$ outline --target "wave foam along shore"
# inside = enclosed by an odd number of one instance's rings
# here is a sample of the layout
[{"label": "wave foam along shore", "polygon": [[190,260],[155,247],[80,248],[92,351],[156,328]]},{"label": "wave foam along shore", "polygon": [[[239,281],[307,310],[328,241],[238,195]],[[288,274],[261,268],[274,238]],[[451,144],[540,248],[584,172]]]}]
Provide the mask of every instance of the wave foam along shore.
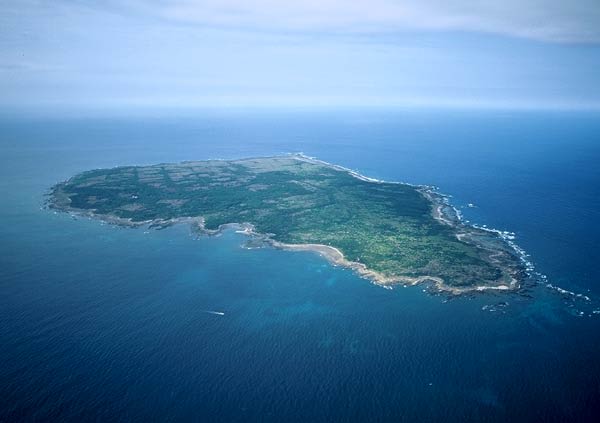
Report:
[{"label": "wave foam along shore", "polygon": [[[455,228],[459,226],[463,229],[476,228],[475,226],[467,226],[461,220],[460,212],[449,203],[449,196],[440,193],[432,187],[423,185],[416,185],[400,182],[387,182],[373,178],[366,177],[358,172],[344,167],[306,156],[302,154],[293,154],[292,157],[298,160],[321,164],[346,173],[357,179],[371,183],[379,183],[400,184],[414,187],[432,203],[434,210],[434,217],[438,220]],[[334,258],[334,262],[354,269],[360,274],[382,285],[394,283],[406,283],[413,284],[427,281],[432,282],[440,289],[455,292],[478,291],[490,289],[505,289],[518,287],[513,276],[510,286],[503,284],[495,286],[471,286],[467,288],[450,287],[442,280],[435,276],[424,275],[415,277],[404,276],[386,277],[368,268],[363,264],[345,260],[341,252],[336,249],[341,258]],[[162,227],[185,221],[196,220],[200,219],[199,228],[210,234],[217,234],[223,229],[232,225],[224,224],[216,230],[207,231],[204,227],[202,217],[182,217],[165,220],[159,219],[151,221],[135,222],[130,219],[124,219],[109,214],[97,216],[101,219],[128,226],[143,226],[148,225]],[[329,247],[325,245],[317,247],[317,244],[303,245],[301,249],[316,249],[322,252]],[[241,229],[249,235],[257,235],[251,225],[247,225]],[[84,212],[88,215],[94,215],[93,211]],[[66,204],[64,210],[73,210]],[[477,240],[472,237],[471,242],[477,244]],[[323,254],[331,258],[331,254]],[[288,247],[295,244],[290,244],[283,247]]]},{"label": "wave foam along shore", "polygon": [[[450,200],[451,196],[440,192],[438,186],[416,185],[430,194],[430,200],[446,207],[453,212],[454,216],[449,216],[445,211],[443,206],[438,208],[438,217],[444,224],[452,224],[452,220],[456,219],[461,224],[494,234],[501,238],[504,242],[512,248],[524,265],[527,273],[527,277],[531,278],[535,275],[541,280],[547,280],[546,276],[534,271],[535,267],[528,253],[515,242],[516,236],[514,232],[487,227],[487,225],[481,225],[473,224],[467,225],[462,214],[455,206],[451,205]],[[396,183],[416,186],[411,184],[394,181],[390,182],[383,180],[368,177],[355,170],[321,160],[314,157],[308,156],[303,153],[294,153],[294,155],[303,159],[326,165],[344,171],[357,178],[364,181],[378,183]],[[574,297],[590,301],[589,297],[583,294],[578,294],[547,283],[545,286],[558,292],[564,295],[570,295]],[[476,207],[473,203],[469,203],[468,207],[472,208]]]}]

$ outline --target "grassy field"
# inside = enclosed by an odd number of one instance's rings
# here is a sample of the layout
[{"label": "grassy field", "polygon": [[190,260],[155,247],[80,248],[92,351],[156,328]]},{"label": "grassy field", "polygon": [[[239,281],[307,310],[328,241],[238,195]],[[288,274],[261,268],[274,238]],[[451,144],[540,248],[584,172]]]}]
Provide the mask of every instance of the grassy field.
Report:
[{"label": "grassy field", "polygon": [[[251,223],[259,233],[269,234],[273,240],[291,244],[315,243],[333,246],[340,250],[348,260],[365,264],[368,268],[389,277],[430,275],[442,278],[450,286],[492,285],[504,283],[509,279],[506,266],[513,267],[515,258],[503,250],[495,251],[472,242],[461,241],[455,236],[460,231],[475,231],[462,225],[454,226],[441,223],[432,216],[432,203],[414,186],[392,183],[376,183],[358,179],[347,172],[325,164],[291,156],[228,161],[207,161],[95,170],[80,174],[54,188],[51,203],[55,208],[91,212],[95,214],[130,219],[134,222],[204,216],[206,229],[215,229],[226,223]],[[478,233],[479,237],[493,235]]]}]

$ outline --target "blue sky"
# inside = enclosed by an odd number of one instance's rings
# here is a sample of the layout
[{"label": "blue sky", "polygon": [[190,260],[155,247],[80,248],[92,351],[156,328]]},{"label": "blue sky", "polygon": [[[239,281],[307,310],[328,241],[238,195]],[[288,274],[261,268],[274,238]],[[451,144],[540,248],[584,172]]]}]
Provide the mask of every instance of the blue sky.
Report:
[{"label": "blue sky", "polygon": [[600,0],[507,0],[503,1],[381,0],[360,1],[306,0],[301,2],[266,0],[193,0],[67,1],[5,0],[0,3],[0,105],[4,108],[115,108],[237,106],[400,106],[536,108],[600,108]]}]

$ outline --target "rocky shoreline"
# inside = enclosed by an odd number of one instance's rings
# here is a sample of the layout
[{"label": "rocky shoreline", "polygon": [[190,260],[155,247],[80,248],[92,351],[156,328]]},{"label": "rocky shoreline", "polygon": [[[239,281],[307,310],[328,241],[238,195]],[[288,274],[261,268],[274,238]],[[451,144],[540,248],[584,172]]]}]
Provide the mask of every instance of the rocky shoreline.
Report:
[{"label": "rocky shoreline", "polygon": [[[144,227],[159,229],[182,223],[190,224],[198,233],[215,236],[227,229],[234,229],[264,244],[275,248],[293,251],[313,251],[318,253],[334,265],[351,269],[360,276],[378,285],[389,288],[395,285],[414,285],[427,282],[435,290],[456,294],[492,290],[517,290],[526,276],[526,269],[519,256],[519,251],[494,231],[487,230],[463,223],[457,210],[451,206],[448,197],[438,192],[431,186],[412,186],[430,202],[433,218],[445,225],[451,227],[459,241],[474,245],[481,250],[489,263],[501,271],[502,277],[493,284],[466,286],[456,286],[448,284],[440,277],[432,275],[409,276],[405,275],[386,275],[368,268],[365,264],[346,259],[341,251],[333,246],[314,243],[304,244],[288,244],[277,241],[274,234],[265,234],[257,233],[253,225],[246,222],[224,224],[213,230],[206,229],[203,216],[189,216],[170,219],[157,219],[141,221],[135,221],[110,214],[98,214],[91,210],[76,209],[70,206],[70,198],[62,192],[63,181],[52,188],[46,206],[51,209],[67,212],[72,215],[97,219],[109,224],[133,228]],[[298,160],[314,162],[329,166],[339,171],[347,172],[358,179],[372,183],[389,183],[364,176],[355,171],[302,155],[292,155]]]}]

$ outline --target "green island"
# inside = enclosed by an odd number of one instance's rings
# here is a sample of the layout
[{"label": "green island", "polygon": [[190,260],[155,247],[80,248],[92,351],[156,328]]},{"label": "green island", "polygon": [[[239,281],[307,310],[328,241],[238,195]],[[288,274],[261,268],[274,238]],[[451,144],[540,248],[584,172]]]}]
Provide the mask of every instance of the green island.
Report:
[{"label": "green island", "polygon": [[430,187],[372,180],[347,169],[301,155],[286,155],[273,157],[226,160],[194,161],[146,166],[128,166],[83,172],[52,188],[48,204],[53,209],[92,216],[119,225],[161,227],[184,221],[190,222],[203,232],[211,234],[233,225],[254,238],[278,248],[317,251],[334,264],[351,268],[361,275],[380,285],[431,283],[432,287],[455,293],[492,289],[517,289],[524,275],[524,268],[514,249],[496,233],[462,223],[445,198]]}]

